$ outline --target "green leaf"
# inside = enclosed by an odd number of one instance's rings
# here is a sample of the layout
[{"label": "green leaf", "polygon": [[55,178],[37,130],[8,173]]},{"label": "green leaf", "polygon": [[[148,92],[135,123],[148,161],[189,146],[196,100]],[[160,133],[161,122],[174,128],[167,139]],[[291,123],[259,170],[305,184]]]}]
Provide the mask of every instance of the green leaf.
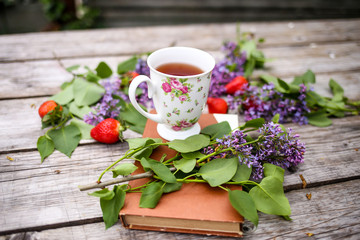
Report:
[{"label": "green leaf", "polygon": [[130,174],[134,172],[138,167],[131,163],[123,163],[119,165],[110,171],[114,172],[113,173],[113,178],[115,178],[120,175],[124,175],[125,176]]},{"label": "green leaf", "polygon": [[168,193],[180,190],[182,186],[182,183],[178,182],[174,183],[165,183],[165,184],[162,190],[163,190],[163,193]]},{"label": "green leaf", "polygon": [[129,149],[136,149],[141,147],[145,147],[150,145],[154,143],[161,143],[162,141],[162,139],[158,138],[152,138],[146,137],[148,138],[135,138],[125,140],[127,141],[129,145]]},{"label": "green leaf", "polygon": [[201,149],[209,145],[210,141],[210,137],[206,135],[200,134],[192,136],[191,136],[187,138],[184,140],[174,140],[168,143],[169,148],[173,149],[179,152],[184,153],[193,152]]},{"label": "green leaf", "polygon": [[72,66],[71,66],[65,69],[67,70],[65,71],[72,72],[80,68],[80,65],[74,65]]},{"label": "green leaf", "polygon": [[86,80],[90,82],[96,83],[100,82],[98,81],[102,79],[99,77],[99,76],[94,73],[90,71],[86,74]]},{"label": "green leaf", "polygon": [[233,190],[235,191],[229,191],[229,199],[231,204],[236,210],[242,216],[250,221],[256,226],[258,225],[258,215],[256,207],[254,202],[250,195],[246,192],[238,190]]},{"label": "green leaf", "polygon": [[233,181],[238,182],[245,181],[249,179],[252,172],[252,168],[250,165],[250,169],[246,164],[240,164],[238,161],[238,166],[235,174],[232,178]]},{"label": "green leaf", "polygon": [[245,62],[245,66],[244,69],[245,69],[244,73],[244,77],[247,78],[252,75],[253,72],[255,68],[256,64],[256,60],[254,58],[250,58]]},{"label": "green leaf", "polygon": [[280,87],[286,91],[284,92],[289,92],[290,88],[290,86],[284,81],[283,80],[278,78],[277,80]]},{"label": "green leaf", "polygon": [[[120,111],[120,118],[128,124],[130,129],[134,131],[142,134],[144,130],[147,120],[147,118],[146,118],[135,109],[132,104],[126,104],[126,107],[122,107]],[[145,111],[147,110],[145,109],[144,109]]]},{"label": "green leaf", "polygon": [[97,102],[101,98],[105,91],[104,88],[94,83],[88,82],[80,78],[76,78],[73,84],[73,91],[75,99],[75,102],[78,106],[91,105]]},{"label": "green leaf", "polygon": [[311,70],[307,70],[304,74],[300,76],[296,76],[291,84],[295,85],[306,84],[304,85],[314,84],[316,81],[315,75]]},{"label": "green leaf", "polygon": [[344,96],[344,92],[343,88],[335,81],[336,80],[330,79],[329,83],[329,87],[330,87],[333,94],[334,95],[332,100],[336,102],[340,102],[343,101]]},{"label": "green leaf", "polygon": [[273,83],[276,90],[280,91],[278,92],[286,93],[288,92],[290,88],[287,84],[287,83],[282,80],[270,75],[261,75],[260,78],[266,82],[268,84]]},{"label": "green leaf", "polygon": [[48,134],[54,143],[56,149],[63,153],[69,157],[71,157],[72,152],[73,152],[78,145],[79,142],[81,138],[81,133],[78,127],[77,127],[73,125],[67,125],[69,126],[62,127],[59,129],[49,130]]},{"label": "green leaf", "polygon": [[148,162],[150,165],[150,167],[157,176],[163,181],[167,183],[174,183],[176,182],[176,178],[175,177],[172,173],[169,168],[168,168],[162,163],[158,161],[150,159]]},{"label": "green leaf", "polygon": [[265,120],[262,118],[258,118],[254,119],[247,121],[244,125],[240,126],[240,129],[243,130],[247,128],[257,128],[255,129],[262,127],[264,123],[265,125]]},{"label": "green leaf", "polygon": [[263,165],[264,169],[264,173],[265,177],[271,176],[275,177],[283,183],[284,179],[284,174],[285,170],[282,168],[278,166],[268,163],[264,163]]},{"label": "green leaf", "polygon": [[202,154],[200,151],[194,151],[196,152],[182,153],[181,152],[181,156],[186,159],[199,159],[207,155]]},{"label": "green leaf", "polygon": [[151,155],[153,151],[153,148],[149,147],[147,147],[143,149],[131,156],[134,158],[140,160],[143,158],[149,158]]},{"label": "green leaf", "polygon": [[211,139],[214,139],[221,138],[225,135],[229,134],[231,132],[231,128],[228,122],[226,121],[224,121],[222,122],[208,126],[201,130],[201,134],[209,135]]},{"label": "green leaf", "polygon": [[75,118],[71,121],[70,125],[74,125],[74,126],[78,127],[81,133],[81,139],[92,139],[91,135],[90,134],[91,129],[95,127],[94,126],[86,123],[83,121]]},{"label": "green leaf", "polygon": [[53,141],[45,136],[40,136],[38,139],[37,144],[37,148],[40,154],[41,158],[41,163],[50,155],[52,154],[55,148],[54,145]]},{"label": "green leaf", "polygon": [[250,40],[250,41],[243,42],[245,43],[241,45],[241,51],[246,51],[247,59],[249,58],[252,53],[256,48],[256,42],[254,40]]},{"label": "green leaf", "polygon": [[88,195],[97,197],[101,198],[105,200],[111,200],[115,195],[116,194],[112,191],[110,191],[106,188],[103,189],[98,191],[96,191],[92,193],[88,193]]},{"label": "green leaf", "polygon": [[112,191],[116,194],[115,195],[112,199],[108,200],[101,198],[100,199],[100,204],[103,214],[103,218],[105,223],[106,229],[107,229],[116,223],[118,220],[119,213],[122,208],[124,204],[125,198],[126,193],[123,191],[122,187],[115,185]]},{"label": "green leaf", "polygon": [[274,123],[278,123],[279,121],[280,116],[278,112],[272,119],[271,121]]},{"label": "green leaf", "polygon": [[233,158],[221,158],[212,160],[204,165],[200,168],[199,173],[203,179],[207,181],[212,187],[218,186],[227,182],[231,180],[235,174],[237,170],[238,159],[235,157]]},{"label": "green leaf", "polygon": [[123,62],[118,65],[117,70],[118,74],[123,74],[129,71],[134,71],[138,60],[138,58],[134,56],[133,57]]},{"label": "green leaf", "polygon": [[69,111],[74,115],[82,119],[83,119],[84,115],[88,114],[89,112],[93,112],[95,111],[90,108],[91,107],[84,105],[86,106],[79,107],[75,102],[71,102],[69,106]]},{"label": "green leaf", "polygon": [[263,213],[283,216],[287,216],[291,214],[291,210],[289,202],[284,193],[283,187],[281,182],[278,178],[271,176],[266,177],[261,181],[260,186],[256,186],[251,189],[249,193],[255,203],[256,208]]},{"label": "green leaf", "polygon": [[307,119],[308,117],[309,124],[320,127],[326,127],[331,125],[332,123],[331,119],[328,118],[326,112],[322,111],[317,111],[319,112],[315,112],[308,114],[307,115]]},{"label": "green leaf", "polygon": [[316,83],[316,79],[315,75],[311,70],[307,70],[307,72],[303,74],[303,78],[304,84],[310,83],[314,84]]},{"label": "green leaf", "polygon": [[196,159],[189,159],[183,158],[177,161],[174,161],[173,163],[176,168],[181,170],[182,172],[187,173],[191,172],[194,168],[196,164]]},{"label": "green leaf", "polygon": [[307,105],[312,106],[318,105],[322,107],[325,107],[328,101],[323,97],[317,93],[313,91],[307,91],[305,100],[307,103]]},{"label": "green leaf", "polygon": [[151,170],[151,166],[149,162],[150,159],[143,157],[142,157],[140,161],[140,162],[143,167],[145,171],[147,171]]},{"label": "green leaf", "polygon": [[159,182],[152,182],[146,187],[142,189],[142,193],[140,198],[140,202],[139,206],[142,208],[155,208],[159,201],[163,193],[162,187],[163,183]]},{"label": "green leaf", "polygon": [[50,99],[55,101],[56,102],[61,105],[65,105],[72,101],[74,99],[73,88],[73,84],[69,85],[63,90],[58,93],[50,98]]},{"label": "green leaf", "polygon": [[104,62],[100,62],[95,70],[96,70],[98,76],[103,79],[106,78],[110,77],[112,75],[112,71],[110,67]]}]

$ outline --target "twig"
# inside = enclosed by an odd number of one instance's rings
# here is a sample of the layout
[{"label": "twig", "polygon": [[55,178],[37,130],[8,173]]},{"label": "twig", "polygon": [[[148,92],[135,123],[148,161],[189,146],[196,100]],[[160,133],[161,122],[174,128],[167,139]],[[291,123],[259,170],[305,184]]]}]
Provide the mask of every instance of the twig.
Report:
[{"label": "twig", "polygon": [[129,181],[138,179],[151,177],[153,176],[153,172],[151,171],[143,173],[134,175],[133,175],[117,179],[106,181],[99,183],[93,183],[85,185],[80,185],[77,187],[81,190],[80,191],[90,190],[88,189],[102,188],[106,186]]}]

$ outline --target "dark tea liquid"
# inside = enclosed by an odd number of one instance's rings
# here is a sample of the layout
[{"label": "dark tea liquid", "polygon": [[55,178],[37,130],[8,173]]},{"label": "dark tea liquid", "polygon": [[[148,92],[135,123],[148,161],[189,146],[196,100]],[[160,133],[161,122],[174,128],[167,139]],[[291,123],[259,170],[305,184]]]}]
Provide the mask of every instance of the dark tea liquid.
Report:
[{"label": "dark tea liquid", "polygon": [[158,71],[166,74],[178,76],[186,76],[195,75],[203,73],[203,70],[195,66],[189,64],[183,63],[167,63],[159,66],[155,69]]}]

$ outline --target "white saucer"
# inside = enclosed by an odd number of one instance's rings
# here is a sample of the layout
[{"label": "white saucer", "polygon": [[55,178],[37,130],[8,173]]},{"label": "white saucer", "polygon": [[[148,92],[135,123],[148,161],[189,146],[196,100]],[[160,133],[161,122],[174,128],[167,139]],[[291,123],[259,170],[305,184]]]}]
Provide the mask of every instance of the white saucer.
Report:
[{"label": "white saucer", "polygon": [[182,131],[175,131],[168,127],[167,125],[163,124],[158,124],[157,127],[157,131],[161,137],[169,141],[171,141],[177,139],[182,140],[186,139],[186,138],[194,135],[199,134],[201,129],[199,124],[197,123],[190,128],[186,130]]}]

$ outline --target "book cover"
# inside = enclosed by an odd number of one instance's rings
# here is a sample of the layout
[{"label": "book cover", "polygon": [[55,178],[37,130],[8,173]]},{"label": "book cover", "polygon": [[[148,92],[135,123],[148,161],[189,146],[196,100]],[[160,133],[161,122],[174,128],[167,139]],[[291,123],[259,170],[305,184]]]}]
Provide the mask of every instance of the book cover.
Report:
[{"label": "book cover", "polygon": [[[187,233],[237,237],[242,236],[241,225],[244,220],[242,216],[237,213],[230,203],[227,192],[219,188],[212,188],[206,183],[187,183],[182,185],[182,188],[178,191],[163,195],[155,209],[140,208],[139,204],[141,193],[127,193],[124,206],[120,213],[120,219],[124,227],[131,229],[148,230],[171,232]],[[176,152],[164,146],[159,146],[150,157],[154,159],[160,159],[164,153],[167,155],[166,160],[176,155]],[[143,137],[160,138],[156,130],[156,123],[148,119],[144,132]],[[202,128],[217,122],[213,114],[203,114],[199,120],[199,123]],[[140,186],[146,183],[149,179],[138,179],[130,182],[131,187],[135,187]],[[139,163],[136,165],[140,168],[134,174],[144,172]],[[231,186],[232,189],[241,189],[241,186]]]}]

